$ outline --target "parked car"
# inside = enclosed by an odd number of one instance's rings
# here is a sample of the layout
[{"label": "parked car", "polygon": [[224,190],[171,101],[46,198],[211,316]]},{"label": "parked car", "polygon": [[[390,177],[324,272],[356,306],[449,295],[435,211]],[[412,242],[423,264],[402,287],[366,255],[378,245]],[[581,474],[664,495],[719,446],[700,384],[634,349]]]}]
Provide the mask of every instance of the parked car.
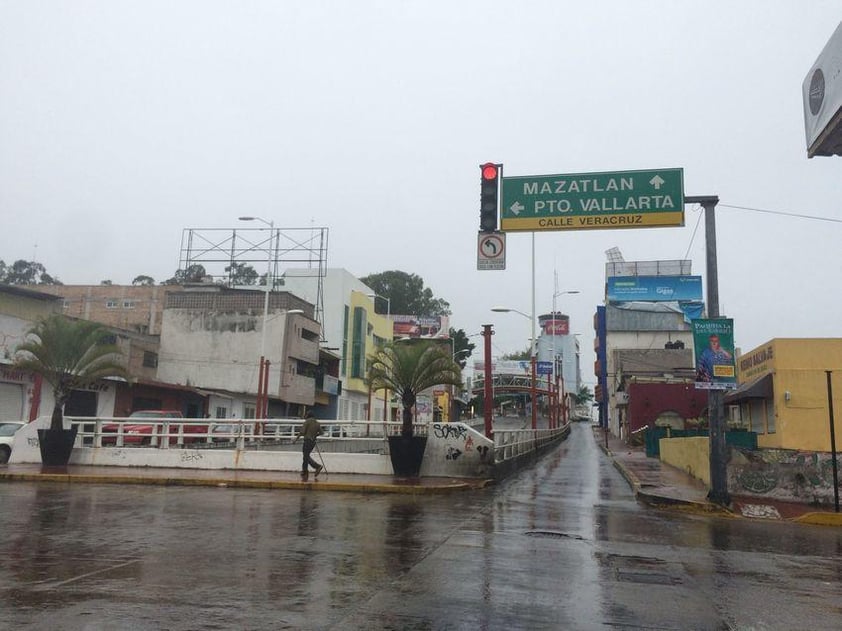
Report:
[{"label": "parked car", "polygon": [[6,464],[9,460],[11,453],[15,433],[23,427],[26,423],[19,421],[2,421],[0,424],[0,464]]},{"label": "parked car", "polygon": [[[163,424],[135,423],[124,422],[123,427],[123,445],[148,445],[152,443],[153,434],[160,434],[163,430]],[[132,413],[127,419],[166,419],[170,421],[169,432],[173,434],[178,432],[178,420],[184,418],[181,412],[172,410],[140,410]],[[208,424],[183,424],[182,429],[185,444],[205,439],[208,431]],[[102,445],[116,445],[120,423],[109,423],[102,426]],[[178,437],[174,435],[169,438],[170,445],[178,442]]]},{"label": "parked car", "polygon": [[254,434],[254,423],[239,423],[238,422],[216,422],[211,424],[208,431],[211,435],[212,442],[234,442],[240,433],[247,439],[251,439]]}]

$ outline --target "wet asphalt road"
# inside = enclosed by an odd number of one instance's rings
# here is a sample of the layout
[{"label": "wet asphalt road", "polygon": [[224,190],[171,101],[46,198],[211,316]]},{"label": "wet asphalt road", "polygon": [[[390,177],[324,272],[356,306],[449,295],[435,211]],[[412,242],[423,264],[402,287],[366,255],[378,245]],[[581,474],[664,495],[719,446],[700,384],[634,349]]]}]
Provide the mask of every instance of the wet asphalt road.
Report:
[{"label": "wet asphalt road", "polygon": [[626,483],[595,444],[589,425],[577,424],[568,440],[534,466],[496,488],[439,496],[392,496],[325,492],[8,483],[0,485],[0,629],[137,630],[336,629],[842,629],[842,529],[655,511],[636,504]]}]

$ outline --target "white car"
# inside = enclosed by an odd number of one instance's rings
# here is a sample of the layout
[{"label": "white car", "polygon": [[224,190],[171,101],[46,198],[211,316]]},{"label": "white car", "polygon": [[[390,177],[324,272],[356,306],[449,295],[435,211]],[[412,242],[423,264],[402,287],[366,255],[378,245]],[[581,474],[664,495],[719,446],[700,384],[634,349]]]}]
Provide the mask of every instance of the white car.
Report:
[{"label": "white car", "polygon": [[0,464],[4,464],[8,463],[11,453],[15,433],[23,427],[26,423],[19,421],[0,421]]}]

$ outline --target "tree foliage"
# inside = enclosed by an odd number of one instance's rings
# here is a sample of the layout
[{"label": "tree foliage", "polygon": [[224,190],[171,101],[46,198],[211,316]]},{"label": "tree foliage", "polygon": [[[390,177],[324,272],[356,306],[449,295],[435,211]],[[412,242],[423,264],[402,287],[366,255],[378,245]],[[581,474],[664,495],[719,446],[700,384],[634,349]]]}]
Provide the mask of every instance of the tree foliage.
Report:
[{"label": "tree foliage", "polygon": [[153,286],[155,283],[154,278],[146,275],[137,275],[132,281],[132,286]]},{"label": "tree foliage", "polygon": [[593,394],[589,387],[585,385],[581,385],[576,393],[572,394],[571,397],[576,405],[580,405],[585,404],[593,400]]},{"label": "tree foliage", "polygon": [[4,261],[0,260],[0,283],[12,285],[61,285],[62,283],[56,278],[47,273],[45,267],[40,263],[33,261],[18,260],[10,265],[6,265]]},{"label": "tree foliage", "polygon": [[417,275],[395,270],[368,275],[360,279],[377,294],[390,299],[390,313],[397,314],[423,316],[449,316],[451,312],[449,303],[443,299],[435,298],[431,289],[425,288],[423,279]]},{"label": "tree foliage", "polygon": [[[230,265],[225,267],[225,271],[228,275],[228,283],[230,286],[247,285],[256,285],[258,278],[258,274],[252,266],[244,263],[235,262]],[[266,284],[264,279],[262,284]]]},{"label": "tree foliage", "polygon": [[467,334],[461,329],[455,329],[451,327],[449,331],[450,338],[453,340],[454,358],[461,368],[464,369],[468,360],[472,355],[475,348],[475,344],[469,341]]},{"label": "tree foliage", "polygon": [[531,360],[531,347],[527,346],[523,351],[519,351],[506,354],[500,357],[501,360],[516,361],[527,361]]},{"label": "tree foliage", "polygon": [[181,269],[177,270],[172,278],[166,280],[161,284],[166,285],[182,285],[190,283],[199,283],[208,275],[203,265],[199,264],[191,264],[188,268],[183,270]]},{"label": "tree foliage", "polygon": [[412,409],[420,392],[438,385],[448,385],[461,386],[461,369],[451,358],[449,350],[444,350],[437,344],[425,341],[412,343],[389,343],[377,351],[369,365],[367,380],[372,390],[385,389],[391,390],[400,398],[403,410],[402,415],[402,435],[413,436],[413,416]]},{"label": "tree foliage", "polygon": [[128,377],[125,367],[116,359],[121,355],[120,349],[109,341],[110,334],[102,324],[85,320],[72,320],[60,314],[54,314],[40,322],[28,331],[28,339],[17,347],[16,367],[39,374],[53,387],[54,405],[51,422],[51,429],[63,429],[63,407],[72,390],[86,388],[98,380],[107,377]]}]

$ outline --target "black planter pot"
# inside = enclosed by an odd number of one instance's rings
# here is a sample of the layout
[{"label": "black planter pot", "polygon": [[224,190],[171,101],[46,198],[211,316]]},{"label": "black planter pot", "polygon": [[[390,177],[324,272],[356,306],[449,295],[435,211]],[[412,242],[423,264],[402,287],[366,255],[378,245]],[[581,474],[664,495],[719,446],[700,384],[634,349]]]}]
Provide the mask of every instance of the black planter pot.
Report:
[{"label": "black planter pot", "polygon": [[424,452],[426,447],[427,438],[416,436],[409,437],[401,436],[390,436],[388,439],[391,462],[393,467],[394,475],[398,477],[418,477],[422,465]]},{"label": "black planter pot", "polygon": [[43,466],[55,467],[67,466],[76,437],[77,429],[75,426],[69,429],[54,430],[52,429],[38,429],[39,447]]}]

